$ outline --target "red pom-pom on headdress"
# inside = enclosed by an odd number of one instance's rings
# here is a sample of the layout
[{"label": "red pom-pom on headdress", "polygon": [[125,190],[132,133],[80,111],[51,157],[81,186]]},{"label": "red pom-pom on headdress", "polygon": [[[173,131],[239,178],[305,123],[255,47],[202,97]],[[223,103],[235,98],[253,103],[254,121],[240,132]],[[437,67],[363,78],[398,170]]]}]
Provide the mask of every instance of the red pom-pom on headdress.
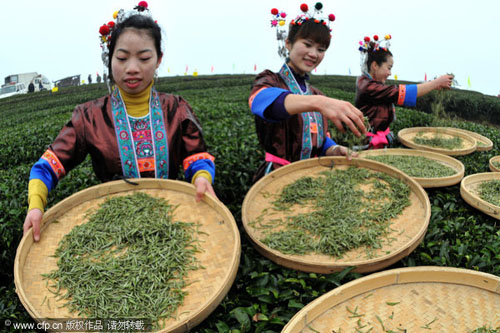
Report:
[{"label": "red pom-pom on headdress", "polygon": [[113,21],[109,21],[107,24],[107,25],[110,29],[114,28],[115,24],[115,22]]},{"label": "red pom-pom on headdress", "polygon": [[108,35],[110,31],[110,29],[108,25],[105,24],[101,26],[99,30],[99,33],[104,36]]},{"label": "red pom-pom on headdress", "polygon": [[328,18],[330,22],[331,21],[334,21],[335,19],[335,15],[333,14],[329,14]]},{"label": "red pom-pom on headdress", "polygon": [[306,12],[308,11],[308,5],[304,3],[300,5],[300,7],[301,11]]},{"label": "red pom-pom on headdress", "polygon": [[374,35],[373,38],[375,41],[378,41],[379,38],[378,35]]},{"label": "red pom-pom on headdress", "polygon": [[148,3],[145,1],[140,1],[138,4],[138,6],[146,8],[148,8]]},{"label": "red pom-pom on headdress", "polygon": [[370,42],[370,37],[366,36],[365,38],[364,36],[364,41],[366,42]]},{"label": "red pom-pom on headdress", "polygon": [[272,8],[274,9],[271,9],[271,14],[273,15],[277,15],[279,12],[280,11],[276,8]]}]

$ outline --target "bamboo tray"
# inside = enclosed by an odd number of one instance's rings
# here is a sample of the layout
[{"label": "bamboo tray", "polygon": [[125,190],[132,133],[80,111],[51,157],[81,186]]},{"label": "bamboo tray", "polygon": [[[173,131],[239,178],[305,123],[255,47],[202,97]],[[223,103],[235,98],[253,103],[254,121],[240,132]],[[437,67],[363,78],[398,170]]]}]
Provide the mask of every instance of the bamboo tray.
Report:
[{"label": "bamboo tray", "polygon": [[[424,189],[415,181],[397,169],[375,161],[353,158],[350,162],[344,157],[322,157],[299,161],[275,170],[254,184],[245,197],[242,208],[242,217],[243,225],[249,238],[254,246],[261,254],[280,265],[290,268],[308,272],[329,273],[340,271],[351,266],[355,266],[355,272],[369,272],[378,270],[388,266],[409,255],[423,239],[430,219],[430,205],[428,197]],[[248,224],[255,220],[263,211],[271,206],[271,200],[266,197],[266,193],[274,194],[279,193],[284,186],[304,176],[313,176],[332,168],[332,163],[335,168],[346,169],[350,166],[362,167],[374,171],[379,171],[400,179],[410,186],[411,192],[410,197],[411,203],[391,225],[391,231],[387,237],[396,239],[390,244],[384,244],[380,249],[374,250],[373,257],[367,259],[364,247],[349,251],[340,258],[318,254],[296,255],[288,255],[264,245],[260,240],[263,233]],[[281,216],[277,214],[272,216],[265,216],[264,221]]]},{"label": "bamboo tray", "polygon": [[[410,148],[440,153],[447,155],[466,155],[474,152],[477,148],[476,140],[469,135],[451,128],[423,127],[404,128],[398,132],[398,137],[402,144]],[[432,147],[414,143],[413,139],[419,132],[423,132],[424,137],[431,137],[438,133],[442,135],[446,138],[459,137],[463,139],[464,148],[452,150],[442,148]]]},{"label": "bamboo tray", "polygon": [[[171,205],[179,205],[174,214],[174,219],[201,223],[199,230],[206,233],[199,235],[203,251],[195,255],[204,268],[189,272],[186,290],[188,294],[184,299],[184,304],[178,308],[176,317],[163,321],[160,332],[185,332],[202,322],[218,305],[228,292],[236,276],[241,250],[238,228],[230,211],[219,201],[207,195],[200,203],[195,203],[195,190],[193,186],[182,181],[153,179],[133,179],[138,185],[127,184],[123,181],[114,181],[91,187],[68,197],[51,208],[44,214],[41,238],[37,244],[32,241],[32,228],[22,239],[17,250],[14,267],[16,291],[24,307],[35,320],[42,318],[79,318],[77,314],[69,312],[66,307],[58,308],[65,303],[58,300],[47,288],[41,274],[49,272],[57,268],[56,259],[52,257],[62,237],[74,227],[85,222],[84,215],[88,209],[95,208],[110,196],[118,196],[140,191],[153,196],[167,199]],[[51,223],[56,220],[60,223]]]},{"label": "bamboo tray", "polygon": [[[469,332],[484,326],[495,328],[500,327],[500,278],[494,275],[460,268],[428,267],[426,266],[394,269],[372,274],[345,284],[325,294],[307,305],[295,315],[283,329],[282,333],[337,332],[368,332],[372,326],[371,332]],[[363,316],[350,318],[354,316],[346,308]]]},{"label": "bamboo tray", "polygon": [[500,162],[500,155],[498,155],[491,158],[490,157],[489,163],[489,167],[492,172],[500,172],[500,168],[495,167],[493,163],[494,162]]},{"label": "bamboo tray", "polygon": [[470,136],[475,139],[477,143],[475,144],[477,145],[476,150],[479,151],[488,151],[492,149],[493,147],[493,142],[488,138],[482,135],[475,132],[463,129],[451,127],[437,127],[435,128],[444,129],[451,129],[456,131],[460,131]]},{"label": "bamboo tray", "polygon": [[480,198],[477,191],[479,184],[486,181],[495,180],[500,180],[500,173],[496,172],[487,172],[483,173],[480,173],[467,176],[461,181],[460,192],[461,196],[468,204],[477,209],[497,219],[500,219],[500,207],[492,204]]},{"label": "bamboo tray", "polygon": [[423,187],[426,188],[443,187],[458,184],[464,176],[465,169],[462,162],[450,156],[432,152],[413,149],[408,149],[390,148],[388,149],[384,149],[366,150],[359,153],[359,157],[386,155],[398,155],[417,156],[421,156],[440,163],[455,170],[455,174],[451,176],[445,177],[433,178],[411,177]]}]

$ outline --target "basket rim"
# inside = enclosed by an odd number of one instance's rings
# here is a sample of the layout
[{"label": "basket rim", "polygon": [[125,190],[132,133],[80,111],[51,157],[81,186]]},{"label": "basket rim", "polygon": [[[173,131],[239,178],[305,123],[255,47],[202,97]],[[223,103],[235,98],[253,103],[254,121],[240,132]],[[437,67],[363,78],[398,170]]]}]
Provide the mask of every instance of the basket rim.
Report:
[{"label": "basket rim", "polygon": [[[473,137],[466,133],[462,131],[457,130],[453,128],[443,127],[412,127],[401,129],[398,133],[398,137],[401,142],[406,146],[411,148],[440,153],[448,155],[466,155],[471,153],[477,150],[477,141]],[[449,134],[460,137],[468,141],[472,144],[470,148],[457,149],[452,150],[448,149],[432,147],[415,143],[411,140],[407,140],[404,136],[420,131],[433,132],[441,131],[442,133]]]}]

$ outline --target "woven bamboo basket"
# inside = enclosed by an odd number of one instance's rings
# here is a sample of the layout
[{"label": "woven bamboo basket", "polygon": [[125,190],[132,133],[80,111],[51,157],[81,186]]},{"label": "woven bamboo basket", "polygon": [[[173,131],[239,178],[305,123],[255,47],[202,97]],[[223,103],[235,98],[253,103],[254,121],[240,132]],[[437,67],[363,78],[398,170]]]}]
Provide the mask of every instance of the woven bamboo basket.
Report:
[{"label": "woven bamboo basket", "polygon": [[500,162],[500,155],[498,155],[491,158],[490,157],[489,163],[489,167],[492,172],[500,172],[500,168],[496,167],[494,164],[494,162]]},{"label": "woven bamboo basket", "polygon": [[[398,137],[402,144],[410,148],[440,153],[447,155],[466,155],[476,151],[477,147],[476,140],[469,135],[451,128],[421,127],[404,128],[398,132]],[[446,138],[460,137],[463,141],[463,147],[460,149],[451,150],[442,148],[432,147],[414,143],[415,136],[422,131],[424,137],[431,138],[438,134]]]},{"label": "woven bamboo basket", "polygon": [[[280,265],[290,268],[308,272],[329,273],[340,271],[351,266],[355,266],[354,272],[372,272],[388,266],[409,255],[418,245],[425,235],[430,217],[430,205],[428,197],[424,189],[415,181],[397,169],[375,161],[353,158],[350,162],[344,157],[322,157],[299,161],[275,170],[254,184],[245,197],[242,208],[242,217],[243,225],[248,236],[254,246],[261,254]],[[268,194],[279,194],[283,187],[304,176],[319,176],[320,172],[334,168],[345,169],[351,166],[365,168],[373,171],[382,172],[399,179],[408,184],[411,190],[410,199],[412,204],[404,210],[401,215],[392,221],[391,230],[387,238],[396,240],[384,245],[379,249],[373,250],[372,257],[368,258],[364,247],[352,250],[346,253],[340,258],[319,254],[295,255],[288,255],[267,246],[260,241],[264,236],[263,232],[250,226],[251,222],[257,219],[263,212],[272,207]],[[263,216],[264,221],[285,216],[277,213]]]},{"label": "woven bamboo basket", "polygon": [[482,135],[475,132],[463,129],[451,127],[437,127],[435,128],[444,129],[451,129],[456,131],[460,131],[470,136],[476,140],[477,144],[476,150],[479,151],[488,151],[492,149],[493,147],[493,142],[488,138]]},{"label": "woven bamboo basket", "polygon": [[485,173],[480,173],[467,176],[461,181],[460,192],[461,196],[468,204],[477,209],[497,219],[500,219],[500,207],[492,204],[480,198],[478,194],[478,186],[483,182],[493,180],[500,180],[500,172],[487,172]]},{"label": "woven bamboo basket", "polygon": [[17,250],[14,267],[16,291],[22,303],[30,315],[36,320],[43,318],[79,318],[77,314],[69,312],[66,307],[62,307],[64,301],[58,300],[48,289],[41,275],[57,269],[56,258],[51,257],[57,248],[60,240],[76,226],[86,222],[84,215],[89,209],[97,208],[106,198],[130,194],[137,191],[144,192],[152,196],[164,198],[171,204],[180,206],[174,212],[174,220],[191,221],[201,223],[199,230],[204,233],[198,235],[203,251],[195,255],[204,268],[189,272],[187,279],[187,295],[174,318],[167,319],[160,323],[161,332],[186,332],[204,320],[218,305],[228,292],[236,276],[241,250],[239,232],[232,214],[221,202],[208,195],[199,202],[195,202],[195,190],[193,186],[185,182],[171,180],[149,179],[132,180],[139,185],[132,185],[122,181],[114,181],[91,187],[68,197],[51,208],[44,214],[40,242],[33,243],[32,228],[22,239]]},{"label": "woven bamboo basket", "polygon": [[484,326],[494,328],[500,327],[500,277],[485,273],[460,268],[432,267],[423,266],[388,270],[363,277],[336,288],[307,305],[295,315],[283,329],[282,333],[343,332],[469,332]]},{"label": "woven bamboo basket", "polygon": [[392,148],[388,149],[384,149],[368,150],[360,152],[359,156],[363,158],[368,156],[391,155],[420,156],[440,163],[455,170],[455,174],[451,176],[435,178],[411,177],[416,181],[424,188],[443,187],[458,184],[464,176],[465,169],[462,162],[450,156],[432,152],[413,149],[407,149]]}]

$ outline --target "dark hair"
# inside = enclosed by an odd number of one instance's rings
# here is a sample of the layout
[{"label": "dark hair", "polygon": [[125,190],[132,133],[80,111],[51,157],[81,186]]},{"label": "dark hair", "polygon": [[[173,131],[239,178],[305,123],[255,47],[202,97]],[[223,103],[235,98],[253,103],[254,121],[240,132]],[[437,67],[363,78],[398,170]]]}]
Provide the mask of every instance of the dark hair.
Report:
[{"label": "dark hair", "polygon": [[329,28],[321,23],[317,23],[312,19],[305,21],[300,25],[296,24],[290,24],[288,36],[288,41],[292,44],[299,39],[310,39],[319,44],[323,46],[327,49],[330,44],[331,37]]},{"label": "dark hair", "polygon": [[124,21],[118,24],[114,27],[109,46],[109,60],[108,64],[109,78],[113,82],[112,71],[112,63],[113,55],[118,37],[123,33],[125,29],[129,28],[133,28],[143,30],[153,39],[158,59],[162,56],[161,45],[161,30],[158,24],[150,17],[143,15],[132,15]]},{"label": "dark hair", "polygon": [[368,54],[367,58],[366,67],[367,72],[370,72],[370,68],[372,63],[375,62],[380,66],[381,65],[385,62],[387,61],[387,57],[392,55],[392,53],[388,50],[382,49],[378,49],[380,50],[371,51],[373,50],[368,50],[367,54]]}]

